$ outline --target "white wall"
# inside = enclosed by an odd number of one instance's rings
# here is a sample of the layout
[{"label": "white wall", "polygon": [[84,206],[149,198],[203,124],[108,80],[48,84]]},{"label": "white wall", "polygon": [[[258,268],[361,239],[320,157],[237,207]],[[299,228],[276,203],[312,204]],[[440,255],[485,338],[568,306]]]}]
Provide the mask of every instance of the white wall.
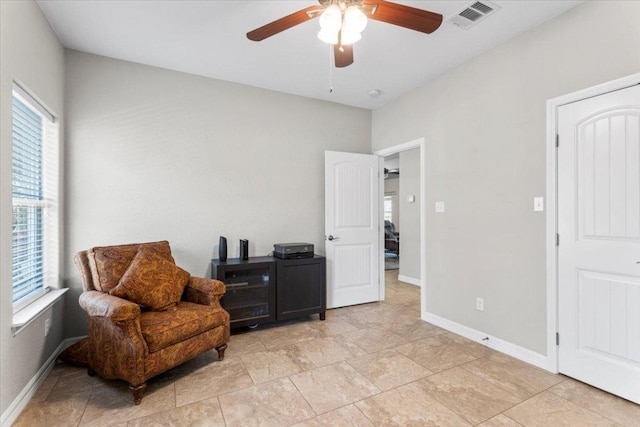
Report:
[{"label": "white wall", "polygon": [[[400,235],[400,260],[399,275],[414,279],[417,281],[421,281],[420,262],[420,206],[421,202],[420,181],[420,148],[413,148],[413,149],[400,152],[400,175],[399,196],[400,216],[399,220],[400,226],[403,231]],[[410,195],[414,196],[414,202],[408,202],[407,199]]]},{"label": "white wall", "polygon": [[[238,256],[238,238],[250,240],[250,256],[267,255],[277,242],[300,241],[314,243],[317,252],[324,253],[324,150],[370,153],[371,115],[370,111],[112,59],[74,51],[67,51],[66,97],[67,101],[67,202],[68,248],[65,255],[70,292],[76,298],[81,289],[79,273],[72,264],[73,253],[95,246],[166,239],[170,241],[176,262],[197,277],[207,275],[210,259],[217,256],[217,242],[220,235],[228,237],[230,256]],[[67,336],[81,335],[85,330],[86,318],[76,304],[68,308]]]},{"label": "white wall", "polygon": [[[545,215],[532,210],[533,197],[545,194],[545,103],[547,99],[631,74],[640,70],[640,2],[608,1],[586,3],[449,72],[373,113],[372,147],[373,151],[422,137],[426,140],[427,243],[426,303],[427,311],[542,354],[546,353],[546,330]],[[446,201],[446,214],[435,214],[433,207],[436,200]],[[476,296],[485,297],[485,312],[475,311]]]},{"label": "white wall", "polygon": [[[34,1],[0,1],[0,202],[0,310],[0,411],[4,416],[8,408],[63,340],[63,300],[57,303],[13,338],[11,331],[12,311],[11,234],[12,230],[11,187],[12,165],[12,81],[18,82],[62,121],[64,102],[64,53],[60,43]],[[44,338],[44,321],[48,318],[53,321],[50,335]]]}]

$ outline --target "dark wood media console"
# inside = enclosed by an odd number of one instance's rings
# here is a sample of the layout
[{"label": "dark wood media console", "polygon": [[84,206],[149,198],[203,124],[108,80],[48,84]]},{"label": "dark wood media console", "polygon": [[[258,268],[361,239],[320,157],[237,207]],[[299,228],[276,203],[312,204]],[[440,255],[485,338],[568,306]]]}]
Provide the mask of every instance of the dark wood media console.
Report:
[{"label": "dark wood media console", "polygon": [[321,321],[325,319],[326,305],[326,258],[316,255],[311,258],[285,260],[273,257],[255,257],[248,260],[232,259],[225,261],[214,259],[211,263],[211,277],[220,280],[225,283],[227,290],[221,301],[222,305],[230,314],[232,328],[295,318],[318,313]]},{"label": "dark wood media console", "polygon": [[232,327],[247,326],[259,323],[266,323],[276,321],[276,288],[275,284],[276,266],[272,257],[255,257],[244,261],[237,258],[220,261],[216,259],[212,260],[211,277],[226,283],[226,292],[221,301],[222,306],[230,313]]}]

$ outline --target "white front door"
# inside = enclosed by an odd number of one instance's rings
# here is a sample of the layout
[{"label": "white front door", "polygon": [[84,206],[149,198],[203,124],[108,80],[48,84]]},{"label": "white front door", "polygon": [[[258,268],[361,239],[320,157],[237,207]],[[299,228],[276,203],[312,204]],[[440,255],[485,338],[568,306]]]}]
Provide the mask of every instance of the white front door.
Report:
[{"label": "white front door", "polygon": [[379,227],[380,221],[380,166],[382,161],[380,156],[327,151],[325,155],[325,249],[327,261],[327,307],[332,308],[353,305],[380,300],[380,280],[381,260]]},{"label": "white front door", "polygon": [[558,221],[559,241],[558,256],[559,304],[559,369],[562,373],[640,404],[640,150],[640,85],[559,107],[558,121],[559,140],[558,157]]}]

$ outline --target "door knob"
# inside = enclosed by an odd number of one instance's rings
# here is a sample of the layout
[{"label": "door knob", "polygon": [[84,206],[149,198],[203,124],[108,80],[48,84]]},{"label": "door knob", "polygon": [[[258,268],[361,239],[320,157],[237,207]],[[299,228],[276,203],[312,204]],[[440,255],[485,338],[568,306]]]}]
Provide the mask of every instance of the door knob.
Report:
[{"label": "door knob", "polygon": [[340,238],[338,237],[334,237],[333,235],[329,235],[328,238],[329,241],[337,240]]}]

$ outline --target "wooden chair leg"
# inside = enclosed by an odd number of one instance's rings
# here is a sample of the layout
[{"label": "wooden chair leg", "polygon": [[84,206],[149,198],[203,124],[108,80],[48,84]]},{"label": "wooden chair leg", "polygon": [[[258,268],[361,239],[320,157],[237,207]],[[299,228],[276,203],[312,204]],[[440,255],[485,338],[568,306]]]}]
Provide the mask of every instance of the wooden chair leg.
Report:
[{"label": "wooden chair leg", "polygon": [[221,361],[224,359],[224,355],[225,351],[227,348],[227,344],[224,344],[220,346],[215,348],[218,354],[218,360]]},{"label": "wooden chair leg", "polygon": [[131,385],[129,387],[133,395],[135,405],[140,405],[142,399],[144,394],[147,387],[147,383],[145,382],[137,386]]}]

